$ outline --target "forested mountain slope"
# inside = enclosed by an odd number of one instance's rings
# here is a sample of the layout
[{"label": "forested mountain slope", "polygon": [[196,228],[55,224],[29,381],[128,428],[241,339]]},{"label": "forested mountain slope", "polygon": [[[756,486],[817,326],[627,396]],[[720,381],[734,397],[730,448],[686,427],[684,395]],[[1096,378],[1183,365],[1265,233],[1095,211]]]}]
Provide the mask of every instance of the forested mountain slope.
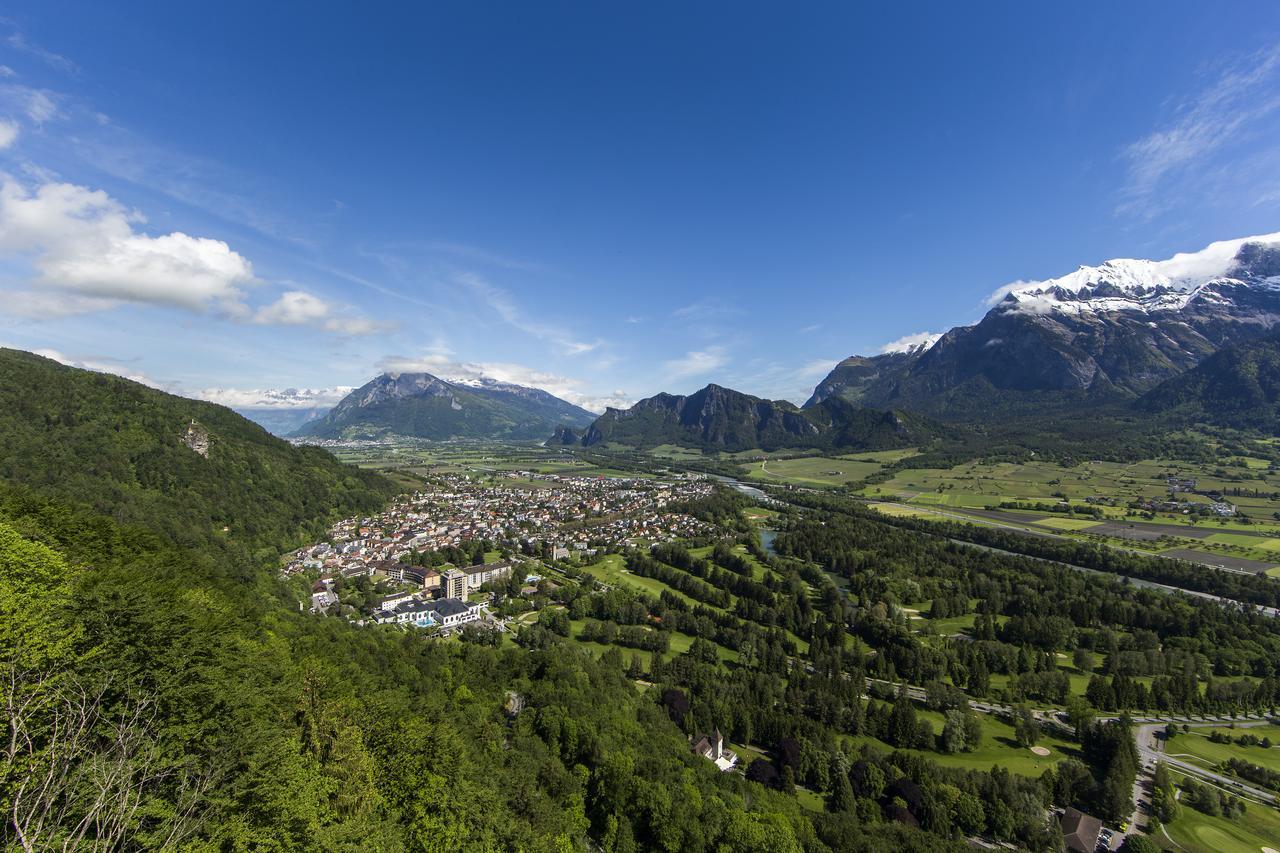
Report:
[{"label": "forested mountain slope", "polygon": [[[627,410],[610,409],[594,422],[580,440],[584,446],[612,443],[644,448],[669,444],[713,450],[736,451],[758,448],[817,448],[880,449],[922,444],[939,435],[938,426],[919,416],[861,408],[837,397],[803,410],[788,402],[766,400],[713,384],[687,396],[662,393],[640,401]],[[556,433],[561,444],[564,433]]]},{"label": "forested mountain slope", "polygon": [[1211,356],[1195,368],[1158,386],[1142,398],[1138,407],[1149,412],[1161,413],[1177,421],[1208,423],[1241,429],[1256,429],[1273,435],[1280,433],[1280,338],[1269,336],[1265,338],[1229,346]]},{"label": "forested mountain slope", "polygon": [[[690,753],[685,735],[651,694],[639,690],[614,655],[597,661],[580,649],[560,645],[527,649],[433,640],[424,633],[372,628],[303,613],[276,583],[276,542],[292,542],[333,515],[375,502],[388,486],[337,463],[321,451],[291,448],[219,407],[182,400],[120,379],[74,370],[22,353],[4,352],[0,484],[0,694],[9,735],[0,753],[0,848],[9,849],[414,851],[721,850],[957,850],[958,843],[905,826],[824,825],[794,797],[727,774]],[[186,435],[192,417],[207,433],[208,444]],[[512,693],[525,700],[519,714],[507,714]]]},{"label": "forested mountain slope", "polygon": [[2,349],[0,353],[0,480],[25,485],[87,505],[120,521],[148,525],[181,542],[198,543],[212,535],[228,537],[246,544],[283,546],[293,542],[303,528],[316,532],[318,520],[376,509],[396,488],[381,476],[342,464],[323,449],[293,446],[227,408],[176,396],[115,376],[69,367],[31,353]]}]

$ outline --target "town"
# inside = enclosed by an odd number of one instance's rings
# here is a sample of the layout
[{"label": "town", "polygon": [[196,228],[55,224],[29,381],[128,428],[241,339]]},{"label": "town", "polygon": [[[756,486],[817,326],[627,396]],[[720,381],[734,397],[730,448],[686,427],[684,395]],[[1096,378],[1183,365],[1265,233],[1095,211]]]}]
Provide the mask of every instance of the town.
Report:
[{"label": "town", "polygon": [[[488,591],[498,582],[513,578],[527,589],[541,581],[538,559],[592,558],[603,551],[714,536],[716,527],[678,510],[680,505],[712,495],[713,482],[697,475],[679,475],[669,479],[580,477],[511,470],[482,480],[460,474],[435,477],[426,489],[399,498],[378,516],[346,519],[332,526],[326,540],[290,553],[282,573],[285,578],[304,575],[312,579],[310,610],[327,614],[341,614],[339,591],[355,586],[366,592],[345,614],[361,624],[398,624],[449,631],[487,618]],[[469,566],[456,556],[467,555]]]}]

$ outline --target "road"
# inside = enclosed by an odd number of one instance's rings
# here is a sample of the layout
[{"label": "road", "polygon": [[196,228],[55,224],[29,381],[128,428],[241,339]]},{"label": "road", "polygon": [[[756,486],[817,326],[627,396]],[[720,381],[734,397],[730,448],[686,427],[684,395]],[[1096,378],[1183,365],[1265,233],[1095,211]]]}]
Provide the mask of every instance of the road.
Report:
[{"label": "road", "polygon": [[[1197,764],[1165,752],[1165,740],[1159,734],[1164,728],[1163,724],[1148,724],[1137,727],[1136,741],[1144,773],[1149,773],[1148,766],[1152,769],[1158,760],[1183,773],[1216,785],[1233,793],[1246,795],[1265,803],[1275,804],[1276,794],[1233,777],[1225,776]],[[1236,724],[1245,729],[1250,725],[1258,725],[1259,721]]]},{"label": "road", "polygon": [[[1081,540],[1047,530],[1040,530],[1024,525],[1014,524],[976,515],[972,515],[949,512],[933,507],[910,504],[913,509],[946,518],[974,525],[994,527],[1000,529],[1041,538],[1077,542]],[[1258,572],[1222,565],[1213,565],[1197,560],[1176,556],[1166,556],[1166,558],[1238,574],[1253,575]],[[1164,556],[1149,551],[1113,545],[1107,545],[1112,550],[1148,557]]]},{"label": "road", "polygon": [[1101,575],[1126,580],[1135,587],[1147,588],[1169,593],[1181,593],[1194,597],[1215,602],[1224,606],[1235,607],[1244,610],[1254,610],[1273,618],[1280,618],[1280,608],[1249,604],[1204,592],[1186,589],[1137,578],[1133,578],[1051,559],[1031,556],[955,538],[948,538],[954,543],[995,553],[1026,558],[1061,566],[1077,571],[1097,575]]}]

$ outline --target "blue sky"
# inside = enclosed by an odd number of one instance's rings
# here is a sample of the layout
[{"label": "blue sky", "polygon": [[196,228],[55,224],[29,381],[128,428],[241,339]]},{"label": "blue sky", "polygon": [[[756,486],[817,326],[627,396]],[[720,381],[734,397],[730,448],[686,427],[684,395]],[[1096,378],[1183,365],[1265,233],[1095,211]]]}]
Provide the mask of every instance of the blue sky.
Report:
[{"label": "blue sky", "polygon": [[833,362],[854,353],[873,354],[897,338],[977,321],[991,292],[1013,280],[1049,278],[1110,257],[1164,257],[1221,239],[1280,231],[1280,6],[1274,3],[918,4],[862,10],[849,3],[448,3],[425,8],[301,3],[140,4],[44,1],[9,4],[0,31],[0,343],[135,377],[178,392],[243,405],[293,387],[320,401],[385,369],[423,368],[447,376],[491,375],[541,386],[593,408],[716,381],[758,395],[802,401]]}]

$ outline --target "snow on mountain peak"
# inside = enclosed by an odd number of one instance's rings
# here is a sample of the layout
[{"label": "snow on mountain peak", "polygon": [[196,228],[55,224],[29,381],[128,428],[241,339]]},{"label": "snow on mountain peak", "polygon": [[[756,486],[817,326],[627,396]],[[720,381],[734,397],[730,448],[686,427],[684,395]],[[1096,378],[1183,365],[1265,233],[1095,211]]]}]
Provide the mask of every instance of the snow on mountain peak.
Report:
[{"label": "snow on mountain peak", "polygon": [[1117,311],[1168,311],[1182,309],[1205,285],[1216,281],[1233,280],[1241,248],[1247,244],[1280,244],[1280,232],[1270,234],[1215,242],[1199,252],[1179,253],[1166,260],[1113,259],[1096,266],[1082,266],[1074,272],[1057,278],[1041,281],[1019,281],[998,290],[991,296],[990,304],[998,304],[1000,310],[1033,313],[1105,313]]},{"label": "snow on mountain peak", "polygon": [[929,349],[942,337],[942,333],[920,332],[904,336],[883,346],[880,350],[881,354],[890,354],[922,352]]}]

